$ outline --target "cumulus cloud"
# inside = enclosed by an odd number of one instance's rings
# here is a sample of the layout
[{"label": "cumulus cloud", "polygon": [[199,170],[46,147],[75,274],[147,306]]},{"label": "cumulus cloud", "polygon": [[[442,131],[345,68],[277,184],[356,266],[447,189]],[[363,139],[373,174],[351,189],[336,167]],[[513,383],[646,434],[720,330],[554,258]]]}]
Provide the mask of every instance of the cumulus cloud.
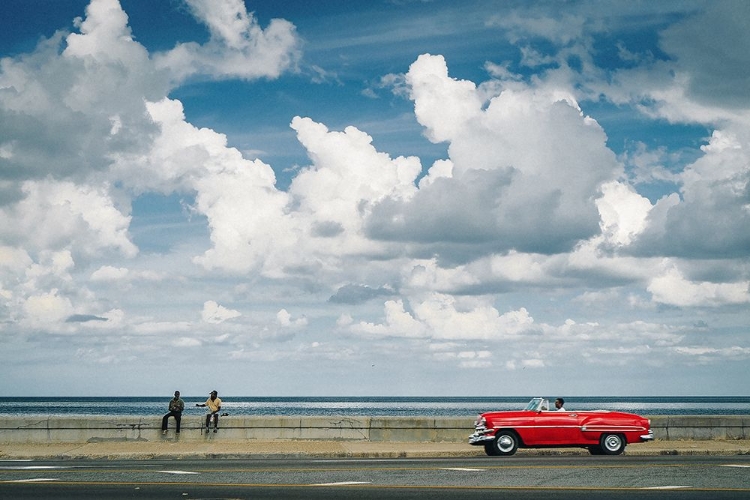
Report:
[{"label": "cumulus cloud", "polygon": [[212,38],[203,46],[194,42],[180,43],[173,50],[155,55],[156,68],[168,70],[174,82],[178,83],[195,75],[204,75],[218,79],[235,78],[250,79],[278,77],[283,71],[294,68],[300,56],[300,43],[294,24],[282,19],[273,19],[265,29],[261,28],[253,13],[248,13],[243,0],[186,0],[192,14],[209,29]]},{"label": "cumulus cloud", "polygon": [[305,327],[308,323],[307,319],[303,317],[303,318],[292,319],[292,315],[285,309],[281,309],[277,314],[277,321],[281,327]]},{"label": "cumulus cloud", "polygon": [[525,333],[534,333],[534,320],[523,307],[519,310],[501,314],[493,307],[476,299],[457,300],[454,296],[434,293],[422,300],[413,300],[409,302],[412,312],[406,310],[403,300],[386,301],[384,309],[385,318],[383,323],[360,322],[351,326],[352,332],[400,337],[424,337],[442,341],[460,339],[501,341]]},{"label": "cumulus cloud", "polygon": [[[372,137],[354,127],[347,127],[343,132],[331,131],[325,126],[308,118],[295,117],[291,124],[300,142],[306,149],[313,163],[312,167],[304,169],[295,177],[289,190],[294,210],[293,217],[306,225],[335,224],[340,228],[335,237],[338,254],[348,255],[369,254],[388,254],[387,246],[371,240],[366,233],[366,220],[377,203],[387,198],[406,199],[412,196],[416,190],[415,181],[421,170],[421,163],[417,157],[392,157],[376,150],[372,143]],[[312,252],[323,257],[331,247],[332,242],[317,238],[310,242]]]},{"label": "cumulus cloud", "polygon": [[[385,322],[380,324],[367,322],[361,322],[350,327],[350,330],[355,333],[362,333],[372,335],[396,337],[422,337],[429,333],[426,325],[413,317],[409,312],[405,311],[403,300],[398,300],[388,301],[384,303]],[[339,322],[344,324],[347,322],[341,321]]]},{"label": "cumulus cloud", "polygon": [[36,294],[27,298],[23,305],[23,311],[25,314],[25,321],[32,326],[52,324],[61,322],[72,314],[73,308],[71,301],[66,297],[59,295],[58,290],[54,289],[47,293]]},{"label": "cumulus cloud", "polygon": [[[127,16],[117,0],[92,0],[83,19],[76,20],[77,33],[61,34],[41,43],[33,54],[3,59],[0,68],[0,136],[3,137],[0,176],[30,176],[16,191],[4,190],[5,200],[0,200],[0,217],[10,222],[0,227],[2,240],[30,249],[65,248],[89,256],[113,249],[130,258],[138,252],[126,233],[130,222],[128,202],[122,203],[128,194],[112,187],[114,183],[136,192],[201,189],[192,182],[184,182],[187,175],[195,180],[212,171],[230,169],[228,165],[206,165],[201,160],[213,157],[221,163],[234,154],[233,162],[242,164],[239,151],[227,149],[225,137],[207,130],[199,131],[185,123],[179,103],[164,100],[174,73],[154,63],[145,48],[133,39]],[[263,32],[241,2],[210,3],[190,1],[191,11],[208,25],[213,36],[206,49],[191,45],[197,59],[204,57],[221,66],[220,61],[245,72],[247,78],[278,76],[296,57],[296,38],[292,24],[277,19]],[[182,161],[191,156],[190,147],[206,151],[182,167]],[[234,51],[242,55],[242,61],[223,58],[222,54]],[[265,182],[274,177],[266,165]],[[187,139],[179,142],[179,134],[187,131]],[[190,57],[181,61],[192,66]]]},{"label": "cumulus cloud", "polygon": [[44,181],[27,181],[23,186],[24,199],[13,206],[0,209],[0,218],[9,222],[0,229],[0,236],[5,240],[36,251],[44,249],[72,249],[91,255],[108,248],[119,251],[126,256],[131,257],[137,253],[137,248],[129,240],[127,231],[131,218],[124,215],[116,208],[105,190],[83,185],[77,185],[71,182],[57,182],[50,180]]},{"label": "cumulus cloud", "polygon": [[123,279],[128,276],[129,270],[125,268],[116,268],[112,266],[103,266],[96,270],[91,276],[91,281],[118,281]]},{"label": "cumulus cloud", "polygon": [[679,176],[681,184],[681,198],[673,194],[659,200],[651,212],[647,227],[637,239],[634,246],[635,250],[641,253],[666,255],[689,258],[734,258],[750,256],[750,211],[748,207],[748,187],[750,183],[750,158],[747,153],[750,146],[750,136],[745,132],[739,133],[717,130],[713,134],[708,144],[702,147],[704,155],[686,168]]},{"label": "cumulus cloud", "polygon": [[119,157],[113,169],[129,179],[139,190],[184,191],[195,193],[195,210],[208,218],[213,246],[204,255],[195,257],[196,262],[210,269],[215,267],[245,272],[257,270],[271,265],[277,253],[274,249],[294,246],[295,230],[292,220],[284,216],[284,208],[288,202],[287,194],[275,189],[275,175],[271,167],[259,160],[247,161],[237,149],[228,147],[226,136],[209,129],[200,129],[186,122],[181,103],[174,100],[165,99],[147,104],[148,113],[160,132],[147,153],[142,155]]},{"label": "cumulus cloud", "polygon": [[608,241],[618,245],[629,245],[635,236],[642,232],[646,225],[646,219],[652,207],[650,202],[645,198],[637,194],[634,189],[627,185],[617,182],[611,182],[602,186],[602,195],[596,202],[600,215],[602,231]]},{"label": "cumulus cloud", "polygon": [[672,267],[663,274],[652,279],[647,289],[653,295],[653,299],[660,303],[684,307],[699,307],[706,306],[710,307],[728,304],[742,304],[750,302],[750,281],[743,281],[732,283],[693,282],[684,278],[678,269]]},{"label": "cumulus cloud", "polygon": [[291,125],[313,161],[313,165],[302,170],[293,180],[287,192],[276,190],[273,169],[258,160],[250,161],[243,159],[237,150],[225,147],[225,138],[211,131],[198,130],[186,124],[176,104],[166,102],[151,108],[164,133],[174,139],[166,143],[162,157],[183,158],[190,156],[193,160],[175,162],[176,169],[194,166],[201,175],[197,180],[187,179],[197,192],[195,208],[208,217],[213,247],[195,261],[203,266],[244,272],[257,271],[272,278],[317,268],[330,272],[340,269],[340,261],[347,256],[389,254],[388,246],[368,239],[363,228],[365,219],[376,202],[387,197],[401,198],[410,196],[416,189],[414,182],[421,169],[418,158],[393,158],[374,149],[370,136],[350,126],[343,132],[330,131],[323,125],[306,118],[294,117]]},{"label": "cumulus cloud", "polygon": [[[613,154],[606,146],[606,136],[596,122],[583,116],[571,94],[542,88],[506,87],[486,103],[472,82],[456,80],[449,76],[445,60],[441,56],[422,55],[412,65],[406,77],[414,103],[416,116],[431,140],[449,142],[450,165],[438,164],[414,196],[404,200],[387,199],[379,203],[368,223],[369,235],[378,239],[442,244],[447,254],[470,242],[472,251],[505,251],[513,249],[541,253],[567,252],[579,241],[597,234],[599,218],[594,201],[604,183],[614,180],[620,168]],[[469,253],[464,258],[477,257]]]},{"label": "cumulus cloud", "polygon": [[165,78],[154,70],[147,51],[132,38],[125,14],[116,0],[95,0],[88,6],[86,19],[76,22],[80,32],[67,35],[60,31],[51,39],[42,41],[34,53],[1,59],[0,68],[0,134],[3,153],[0,157],[0,175],[4,178],[18,179],[46,177],[80,179],[108,167],[110,154],[138,150],[147,142],[152,128],[146,119],[144,99],[157,99],[168,91]]},{"label": "cumulus cloud", "polygon": [[205,301],[201,317],[204,322],[214,324],[219,324],[224,322],[241,316],[240,312],[226,308],[213,301]]}]

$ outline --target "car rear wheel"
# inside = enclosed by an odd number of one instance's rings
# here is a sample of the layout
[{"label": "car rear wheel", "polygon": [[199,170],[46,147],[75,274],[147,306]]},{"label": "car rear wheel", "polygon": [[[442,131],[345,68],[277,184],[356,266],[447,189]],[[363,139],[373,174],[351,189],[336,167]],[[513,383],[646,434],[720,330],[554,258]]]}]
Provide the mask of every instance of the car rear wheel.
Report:
[{"label": "car rear wheel", "polygon": [[626,444],[624,439],[622,435],[616,434],[605,434],[601,436],[600,442],[600,446],[604,454],[609,455],[617,455],[621,454],[624,450]]},{"label": "car rear wheel", "polygon": [[498,456],[511,456],[516,452],[519,443],[517,435],[512,431],[498,431],[492,444],[493,446],[493,455]]}]

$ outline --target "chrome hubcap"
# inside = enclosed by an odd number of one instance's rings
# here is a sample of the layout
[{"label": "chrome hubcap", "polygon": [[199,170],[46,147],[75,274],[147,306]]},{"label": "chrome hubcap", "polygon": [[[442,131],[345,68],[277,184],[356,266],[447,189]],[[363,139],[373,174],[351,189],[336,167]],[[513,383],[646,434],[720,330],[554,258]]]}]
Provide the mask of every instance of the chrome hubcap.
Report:
[{"label": "chrome hubcap", "polygon": [[619,436],[613,435],[609,435],[605,440],[604,444],[607,449],[611,451],[615,451],[619,449],[621,445],[621,440]]},{"label": "chrome hubcap", "polygon": [[514,444],[514,443],[513,439],[509,436],[505,435],[499,438],[498,443],[498,447],[501,451],[506,452],[512,449]]}]

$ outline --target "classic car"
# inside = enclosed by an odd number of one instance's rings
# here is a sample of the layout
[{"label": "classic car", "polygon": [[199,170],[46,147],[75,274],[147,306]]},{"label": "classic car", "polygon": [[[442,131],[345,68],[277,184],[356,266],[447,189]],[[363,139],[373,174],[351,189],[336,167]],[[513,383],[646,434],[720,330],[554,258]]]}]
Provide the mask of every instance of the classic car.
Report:
[{"label": "classic car", "polygon": [[548,400],[543,398],[532,398],[524,410],[488,412],[480,414],[475,423],[475,431],[469,438],[469,444],[483,446],[488,456],[509,456],[514,454],[518,448],[563,447],[580,447],[587,448],[591,454],[619,455],[623,452],[627,444],[649,441],[654,439],[649,420],[635,414],[621,412],[600,410],[592,411],[550,411]]}]

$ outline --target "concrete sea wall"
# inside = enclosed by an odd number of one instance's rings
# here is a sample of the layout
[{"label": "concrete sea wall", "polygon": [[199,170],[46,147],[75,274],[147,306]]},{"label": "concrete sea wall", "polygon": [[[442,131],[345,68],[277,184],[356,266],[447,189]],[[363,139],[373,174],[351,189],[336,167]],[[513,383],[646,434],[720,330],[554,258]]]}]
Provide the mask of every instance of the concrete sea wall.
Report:
[{"label": "concrete sea wall", "polygon": [[[377,442],[465,442],[473,430],[473,418],[325,417],[269,417],[235,416],[221,417],[219,433],[207,433],[201,429],[202,416],[184,416],[179,441],[196,441],[209,439],[256,440],[358,440]],[[115,441],[152,441],[164,439],[161,432],[161,415],[133,417],[40,417],[0,418],[0,444],[81,443]],[[750,439],[750,415],[744,416],[651,416],[652,429],[657,440],[731,440]],[[174,420],[170,418],[167,438],[174,438]]]}]

